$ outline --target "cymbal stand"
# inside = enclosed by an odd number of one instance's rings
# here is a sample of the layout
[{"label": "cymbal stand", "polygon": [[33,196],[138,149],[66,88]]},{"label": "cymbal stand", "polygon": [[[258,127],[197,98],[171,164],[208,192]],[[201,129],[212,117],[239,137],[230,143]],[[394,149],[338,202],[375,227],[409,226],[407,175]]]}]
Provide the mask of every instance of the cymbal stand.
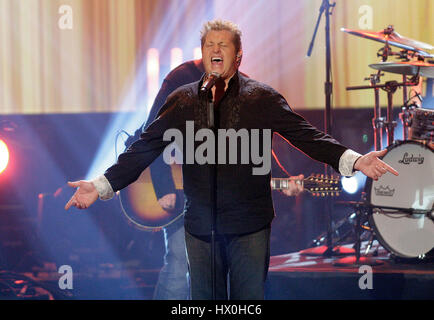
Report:
[{"label": "cymbal stand", "polygon": [[[403,126],[402,131],[403,129],[403,141],[408,140],[409,134],[409,128],[411,125],[411,115],[410,111],[414,108],[413,105],[408,105],[406,87],[403,87],[403,95],[404,103],[401,109],[401,114],[400,112],[399,117],[401,121]],[[404,74],[403,78],[405,81],[406,77]]]},{"label": "cymbal stand", "polygon": [[[403,125],[403,139],[404,141],[408,139],[408,134],[409,118],[409,114],[407,104],[407,86],[403,86],[403,104],[402,111],[399,115]],[[405,83],[407,79],[406,75],[403,75],[403,82]]]},{"label": "cymbal stand", "polygon": [[393,121],[393,95],[399,86],[403,87],[404,106],[402,108],[402,113],[400,113],[400,117],[403,123],[403,140],[408,140],[408,130],[410,123],[410,109],[407,105],[407,97],[406,88],[409,86],[414,86],[418,85],[419,81],[419,75],[417,74],[407,81],[407,78],[404,74],[402,83],[400,83],[393,81],[386,82],[383,89],[387,92],[388,103],[387,108],[387,120],[385,124],[387,133],[387,137],[388,145],[393,144],[394,140],[394,129],[397,125],[396,121]]},{"label": "cymbal stand", "polygon": [[[382,132],[384,124],[384,118],[381,117],[381,109],[379,99],[379,88],[374,88],[375,101],[374,110],[374,118],[372,119],[372,123],[374,131],[374,140],[375,150],[378,151],[382,149],[382,140],[383,132]],[[379,71],[375,74],[371,74],[369,78],[365,78],[365,80],[370,80],[370,85],[373,86],[380,82],[380,78],[383,74]]]},{"label": "cymbal stand", "polygon": [[[410,129],[412,123],[411,112],[413,110],[420,108],[420,104],[419,104],[413,100],[413,99],[417,97],[422,103],[422,99],[420,96],[418,92],[416,92],[414,96],[408,98],[406,90],[406,87],[403,87],[403,101],[404,99],[402,110],[400,114],[399,115],[401,121],[403,125],[403,140],[408,140],[409,138],[409,127]],[[406,81],[406,75],[403,75],[403,81]],[[417,86],[420,83],[416,83]]]},{"label": "cymbal stand", "polygon": [[[384,84],[377,84],[366,86],[353,86],[345,88],[348,90],[377,89],[384,89],[387,93],[388,104],[387,107],[387,117],[385,122],[383,122],[385,128],[387,132],[387,141],[388,145],[393,144],[394,138],[394,129],[397,125],[396,121],[393,121],[393,95],[398,88],[404,86],[414,86],[418,84],[419,80],[419,76],[417,75],[405,82],[388,81]],[[379,133],[377,130],[377,134]]]},{"label": "cymbal stand", "polygon": [[[378,50],[377,56],[381,58],[383,62],[386,62],[389,56],[397,56],[399,60],[406,61],[410,61],[410,59],[415,58],[423,61],[424,57],[417,52],[409,49],[400,50],[400,52],[393,52],[389,44],[388,40],[385,41],[385,46]],[[408,86],[407,76],[403,74],[402,78],[403,100],[403,104],[402,111],[399,116],[403,125],[403,140],[408,140],[408,130],[411,124],[410,113],[411,107],[408,106],[407,87]],[[393,130],[396,126],[396,123],[392,122],[388,117],[386,124],[386,128],[388,135],[388,146],[393,142],[394,138],[393,134]],[[390,106],[393,102],[393,94],[396,90],[396,88],[391,81],[385,90],[388,92],[388,114],[391,113]],[[392,34],[394,30],[393,26],[389,26],[383,31],[388,35]],[[381,146],[380,149],[375,149],[376,151],[381,150]],[[374,135],[375,138],[375,132]]]},{"label": "cymbal stand", "polygon": [[[397,124],[396,121],[393,121],[393,95],[396,91],[398,87],[398,83],[395,81],[388,81],[383,88],[387,93],[387,113],[385,125],[386,130],[387,134],[387,142],[388,146],[392,145],[394,142],[394,130]],[[403,86],[406,84],[402,84]]]}]

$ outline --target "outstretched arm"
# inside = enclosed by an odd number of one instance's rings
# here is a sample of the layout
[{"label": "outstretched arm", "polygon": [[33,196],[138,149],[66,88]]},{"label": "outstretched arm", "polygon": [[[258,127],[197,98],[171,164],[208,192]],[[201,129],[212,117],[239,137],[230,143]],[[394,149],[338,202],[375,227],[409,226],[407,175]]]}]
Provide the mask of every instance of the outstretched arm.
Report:
[{"label": "outstretched arm", "polygon": [[276,112],[271,113],[272,117],[272,125],[273,129],[285,138],[289,142],[309,156],[318,161],[326,163],[330,165],[343,176],[350,176],[354,174],[355,170],[359,170],[368,177],[376,180],[387,172],[398,175],[398,172],[379,158],[386,154],[388,150],[376,151],[361,155],[342,145],[330,136],[319,130],[314,127],[301,116],[293,112],[283,97],[278,94],[273,94],[271,98],[273,109]]},{"label": "outstretched arm", "polygon": [[387,152],[387,149],[379,151],[374,151],[366,154],[358,158],[354,164],[354,169],[360,171],[368,177],[376,181],[383,175],[388,172],[392,173],[396,176],[400,175],[396,170],[380,159],[379,158],[384,156]]},{"label": "outstretched arm", "polygon": [[65,206],[66,210],[73,206],[82,209],[86,209],[100,197],[103,200],[111,198],[115,192],[125,187],[131,183],[137,180],[140,175],[152,162],[157,157],[161,154],[170,141],[164,141],[163,136],[165,131],[170,128],[174,128],[184,130],[185,123],[184,119],[185,113],[180,111],[181,107],[177,106],[176,97],[167,102],[170,106],[165,113],[152,123],[146,131],[142,134],[140,139],[135,142],[123,153],[118,158],[117,163],[112,166],[101,176],[91,181],[78,181],[70,183],[69,185],[78,189]]}]

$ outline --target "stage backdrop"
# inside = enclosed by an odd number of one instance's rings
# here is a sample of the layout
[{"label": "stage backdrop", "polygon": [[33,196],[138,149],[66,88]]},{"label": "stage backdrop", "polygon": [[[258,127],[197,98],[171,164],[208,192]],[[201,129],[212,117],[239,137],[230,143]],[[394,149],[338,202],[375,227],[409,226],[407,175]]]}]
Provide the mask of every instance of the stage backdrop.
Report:
[{"label": "stage backdrop", "polygon": [[[0,0],[0,114],[9,114],[110,112],[144,110],[148,108],[165,74],[182,61],[198,57],[199,31],[204,21],[214,18],[229,19],[239,24],[243,32],[244,55],[241,69],[252,77],[269,84],[281,92],[295,109],[324,109],[325,53],[324,17],[320,23],[312,56],[306,57],[322,0],[273,0],[261,1],[239,0],[125,0]],[[374,72],[367,65],[379,61],[376,53],[382,44],[340,32],[340,28],[379,30],[391,25],[403,36],[434,44],[434,2],[430,0],[409,1],[405,0],[337,0],[331,19],[331,42],[333,81],[333,108],[349,107],[354,108],[373,106],[373,93],[369,91],[346,92],[346,86],[368,84],[364,79]],[[381,94],[381,102],[385,106],[386,94]],[[383,80],[396,79],[400,76],[386,76]],[[401,103],[401,92],[394,101]]]}]

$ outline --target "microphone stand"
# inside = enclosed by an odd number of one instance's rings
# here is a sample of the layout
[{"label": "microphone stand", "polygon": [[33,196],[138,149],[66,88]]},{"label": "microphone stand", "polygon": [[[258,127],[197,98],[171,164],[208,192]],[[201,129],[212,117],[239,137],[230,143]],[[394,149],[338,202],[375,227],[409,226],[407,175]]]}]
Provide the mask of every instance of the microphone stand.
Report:
[{"label": "microphone stand", "polygon": [[[319,12],[314,32],[308,51],[307,56],[310,56],[312,51],[321,18],[324,13],[325,19],[325,28],[326,50],[326,71],[325,94],[324,133],[331,135],[332,128],[331,107],[332,86],[331,77],[331,66],[330,31],[330,20],[331,10],[335,7],[335,3],[331,4],[328,0],[323,0]],[[332,242],[332,235],[333,231],[332,220],[332,206],[330,201],[327,197],[325,207],[328,219],[327,234],[327,243],[325,247],[308,249],[301,251],[301,254],[310,255],[322,255],[329,256],[333,255],[352,254],[351,250],[347,252],[341,251],[340,247],[334,248]],[[325,173],[326,177],[331,176],[331,168],[327,165],[325,165]]]},{"label": "microphone stand", "polygon": [[[217,155],[218,145],[216,140],[215,145],[214,155],[215,163],[210,165],[210,177],[209,181],[210,191],[211,213],[211,266],[212,288],[212,300],[216,300],[216,270],[215,255],[216,257],[215,248],[216,222],[217,206],[216,191],[217,193]],[[217,139],[217,130],[218,118],[216,122],[215,115],[214,104],[213,99],[209,97],[209,90],[201,90],[205,93],[207,104],[207,124],[208,128],[212,130],[214,135],[215,139]]]}]

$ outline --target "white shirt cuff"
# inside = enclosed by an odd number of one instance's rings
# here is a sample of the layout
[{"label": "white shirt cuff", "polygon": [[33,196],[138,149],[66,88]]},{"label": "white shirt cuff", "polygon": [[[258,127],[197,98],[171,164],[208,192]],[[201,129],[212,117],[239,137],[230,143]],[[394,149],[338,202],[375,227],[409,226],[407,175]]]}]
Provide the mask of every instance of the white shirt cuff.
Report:
[{"label": "white shirt cuff", "polygon": [[114,192],[109,182],[105,176],[104,175],[100,175],[100,176],[90,181],[95,187],[98,192],[100,200],[108,200],[114,197]]},{"label": "white shirt cuff", "polygon": [[344,176],[353,176],[356,172],[354,169],[354,165],[356,161],[356,160],[362,155],[350,149],[347,149],[341,156],[339,162],[339,170],[341,175]]}]

